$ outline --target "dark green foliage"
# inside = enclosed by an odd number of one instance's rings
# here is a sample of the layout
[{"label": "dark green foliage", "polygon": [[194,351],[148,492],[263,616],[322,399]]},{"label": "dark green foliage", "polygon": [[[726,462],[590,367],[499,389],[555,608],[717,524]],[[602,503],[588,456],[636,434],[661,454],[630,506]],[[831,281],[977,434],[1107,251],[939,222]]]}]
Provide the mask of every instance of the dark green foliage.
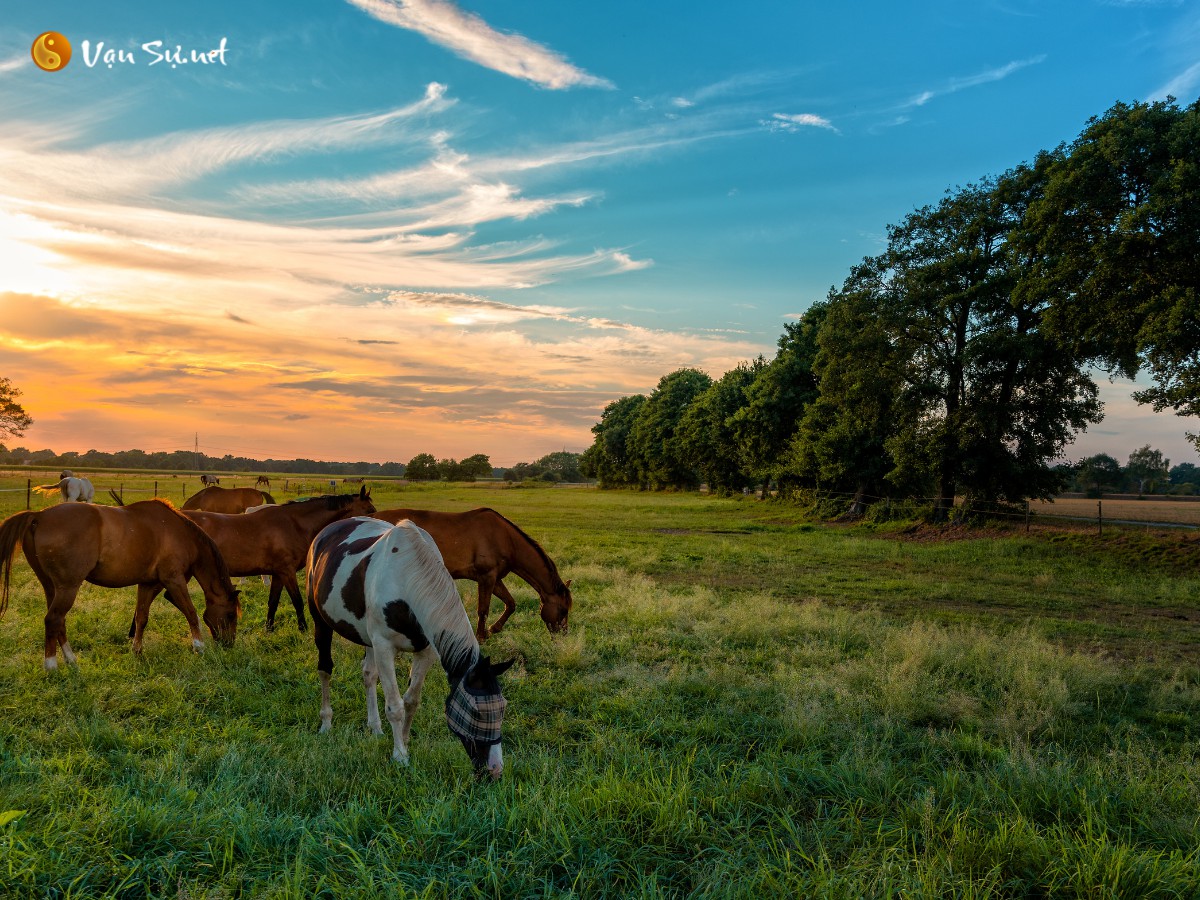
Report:
[{"label": "dark green foliage", "polygon": [[580,464],[581,473],[587,477],[597,479],[602,487],[617,487],[637,484],[637,476],[630,439],[630,434],[640,412],[646,401],[646,397],[640,394],[622,398],[607,405],[600,420],[591,430],[596,436],[592,446],[583,454]]},{"label": "dark green foliage", "polygon": [[551,483],[566,482],[582,482],[585,476],[580,471],[582,455],[566,451],[558,451],[542,457],[533,463],[519,463],[505,471],[504,480],[520,482],[529,479],[540,479]]},{"label": "dark green foliage", "polygon": [[439,477],[437,459],[430,453],[420,453],[413,457],[407,464],[405,470],[406,477],[411,481],[434,480]]},{"label": "dark green foliage", "polygon": [[767,366],[761,357],[750,364],[741,364],[714,383],[688,406],[679,423],[677,438],[686,464],[716,493],[730,493],[753,485],[756,481],[747,467],[737,439],[738,417],[747,407],[747,394]]},{"label": "dark green foliage", "polygon": [[0,377],[0,436],[19,437],[33,423],[33,419],[28,415],[17,400],[22,392],[12,384],[10,379]]},{"label": "dark green foliage", "polygon": [[707,374],[695,369],[681,369],[663,377],[656,388],[641,407],[630,431],[627,446],[636,471],[638,485],[649,489],[698,487],[699,476],[688,463],[688,456],[677,430],[687,407],[712,385],[712,380]]}]

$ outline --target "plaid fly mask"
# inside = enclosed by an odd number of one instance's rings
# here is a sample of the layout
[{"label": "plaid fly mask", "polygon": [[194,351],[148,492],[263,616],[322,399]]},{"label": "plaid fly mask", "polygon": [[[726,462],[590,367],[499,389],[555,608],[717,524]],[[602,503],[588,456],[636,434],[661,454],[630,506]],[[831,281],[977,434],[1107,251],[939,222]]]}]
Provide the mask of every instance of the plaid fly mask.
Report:
[{"label": "plaid fly mask", "polygon": [[499,744],[501,740],[501,727],[507,700],[498,693],[477,694],[468,688],[464,677],[456,684],[446,702],[446,715],[448,726],[451,732],[462,739],[485,745]]}]

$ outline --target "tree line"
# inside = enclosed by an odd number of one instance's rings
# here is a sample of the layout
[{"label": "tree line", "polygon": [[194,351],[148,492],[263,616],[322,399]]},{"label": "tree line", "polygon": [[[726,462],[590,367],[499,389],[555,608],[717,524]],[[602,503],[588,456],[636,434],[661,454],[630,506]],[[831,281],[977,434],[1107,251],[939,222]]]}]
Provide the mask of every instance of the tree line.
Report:
[{"label": "tree line", "polygon": [[580,469],[606,486],[693,488],[702,482],[721,492],[772,482],[784,493],[801,486],[852,494],[856,512],[874,497],[932,497],[935,519],[944,518],[958,497],[992,503],[1051,497],[1070,481],[1072,470],[1059,464],[1074,434],[1103,418],[1093,371],[1150,376],[1151,386],[1135,394],[1137,401],[1185,415],[1200,415],[1200,307],[1197,296],[1200,250],[1200,100],[1183,109],[1172,100],[1118,105],[1090,121],[1076,139],[1006,172],[957,189],[888,227],[886,249],[854,266],[843,283],[783,329],[774,358],[747,361],[715,380],[695,368],[665,374],[651,394],[623,397],[605,407]]}]

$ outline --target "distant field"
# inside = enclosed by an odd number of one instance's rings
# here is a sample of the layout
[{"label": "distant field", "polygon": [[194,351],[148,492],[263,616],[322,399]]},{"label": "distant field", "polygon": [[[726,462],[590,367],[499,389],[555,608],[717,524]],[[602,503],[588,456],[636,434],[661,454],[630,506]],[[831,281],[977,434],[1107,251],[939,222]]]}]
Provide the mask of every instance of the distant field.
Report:
[{"label": "distant field", "polygon": [[[613,897],[1200,897],[1200,572],[1197,537],[1106,528],[1103,538],[1081,531],[931,539],[921,532],[809,522],[788,504],[672,494],[486,486],[380,484],[376,504],[458,510],[491,505],[536,536],[574,587],[571,632],[552,640],[539,620],[534,592],[510,575],[518,612],[485,651],[518,662],[506,676],[505,777],[498,785],[473,784],[465,756],[444,723],[445,676],[431,673],[413,731],[410,769],[390,763],[391,740],[366,733],[358,650],[335,637],[332,732],[317,734],[318,692],[312,636],[299,634],[286,601],[275,633],[264,632],[265,589],[248,579],[236,646],[191,654],[182,617],[165,602],[154,604],[143,657],[133,657],[125,636],[135,592],[85,587],[66,624],[81,665],[47,675],[41,671],[43,596],[24,561],[17,563],[12,604],[0,626],[0,897]],[[126,498],[146,484],[125,478]]]},{"label": "distant field", "polygon": [[[1157,500],[1153,499],[1135,500],[1101,500],[1104,519],[1112,519],[1200,525],[1200,496],[1194,500]],[[1031,509],[1047,516],[1058,515],[1096,519],[1098,501],[1094,499],[1070,498],[1060,498],[1052,502],[1031,503]]]}]

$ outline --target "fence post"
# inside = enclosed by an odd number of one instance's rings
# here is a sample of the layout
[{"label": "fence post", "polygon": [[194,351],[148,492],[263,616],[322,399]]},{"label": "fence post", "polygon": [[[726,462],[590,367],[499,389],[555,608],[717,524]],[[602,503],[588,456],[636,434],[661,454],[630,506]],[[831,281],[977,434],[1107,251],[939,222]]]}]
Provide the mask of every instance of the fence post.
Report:
[{"label": "fence post", "polygon": [[186,484],[181,484],[181,502],[186,502]]},{"label": "fence post", "polygon": [[1030,526],[1030,503],[1027,499],[1025,506],[1025,532],[1029,534]]},{"label": "fence post", "polygon": [[31,498],[32,480],[27,478],[27,488],[26,507],[27,511],[31,509]]},{"label": "fence post", "polygon": [[157,498],[158,487],[158,483],[156,480],[154,483],[154,498]]},{"label": "fence post", "polygon": [[120,495],[122,505],[124,505],[123,500],[123,483],[119,484],[119,497]]},{"label": "fence post", "polygon": [[1097,503],[1098,528],[1100,537],[1103,533],[1102,504],[1102,501],[1098,500]]}]

